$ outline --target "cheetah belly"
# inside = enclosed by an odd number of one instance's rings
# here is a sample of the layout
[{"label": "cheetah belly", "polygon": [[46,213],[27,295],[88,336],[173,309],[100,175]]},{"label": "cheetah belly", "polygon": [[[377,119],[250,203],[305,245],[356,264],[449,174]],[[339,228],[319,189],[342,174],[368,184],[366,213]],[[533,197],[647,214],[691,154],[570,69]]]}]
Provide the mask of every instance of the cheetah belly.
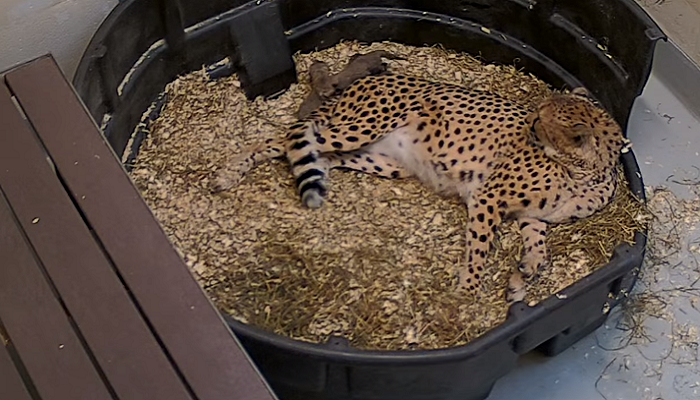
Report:
[{"label": "cheetah belly", "polygon": [[464,198],[477,187],[474,183],[466,183],[455,181],[448,171],[437,169],[430,156],[421,142],[414,144],[414,139],[418,135],[412,127],[402,127],[393,131],[379,141],[371,145],[373,151],[385,154],[395,160],[405,169],[427,186],[442,195],[458,195]]}]

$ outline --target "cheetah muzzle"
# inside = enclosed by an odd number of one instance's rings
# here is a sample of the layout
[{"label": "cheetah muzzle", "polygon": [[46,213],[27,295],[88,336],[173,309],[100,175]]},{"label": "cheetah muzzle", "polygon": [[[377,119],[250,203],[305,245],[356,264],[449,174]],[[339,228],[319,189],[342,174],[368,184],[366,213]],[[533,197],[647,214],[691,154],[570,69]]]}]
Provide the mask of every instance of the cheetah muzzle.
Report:
[{"label": "cheetah muzzle", "polygon": [[303,204],[311,208],[321,207],[328,190],[326,176],[330,169],[339,168],[355,170],[389,178],[415,177],[442,194],[460,196],[467,206],[469,221],[466,231],[467,249],[459,275],[459,285],[471,292],[477,291],[486,272],[484,266],[498,227],[505,220],[517,220],[524,245],[519,266],[510,277],[507,296],[510,301],[524,300],[526,282],[545,266],[548,258],[545,243],[547,226],[590,216],[605,206],[613,196],[617,185],[616,167],[624,141],[621,128],[608,113],[591,100],[586,89],[577,88],[568,94],[555,94],[541,102],[535,111],[529,111],[494,94],[397,75],[381,75],[359,79],[334,98],[302,120],[292,125],[285,140],[270,140],[240,157],[217,180],[220,190],[233,186],[238,178],[260,161],[274,157],[287,157]]}]

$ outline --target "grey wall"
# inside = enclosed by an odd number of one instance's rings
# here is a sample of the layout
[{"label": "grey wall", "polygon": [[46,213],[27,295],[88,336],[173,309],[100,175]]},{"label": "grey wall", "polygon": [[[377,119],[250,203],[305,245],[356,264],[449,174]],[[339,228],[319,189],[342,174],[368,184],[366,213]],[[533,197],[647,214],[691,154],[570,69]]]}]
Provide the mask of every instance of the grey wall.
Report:
[{"label": "grey wall", "polygon": [[71,77],[87,44],[99,25],[118,2],[117,0],[0,0],[0,71],[46,53],[52,53],[66,74]]}]

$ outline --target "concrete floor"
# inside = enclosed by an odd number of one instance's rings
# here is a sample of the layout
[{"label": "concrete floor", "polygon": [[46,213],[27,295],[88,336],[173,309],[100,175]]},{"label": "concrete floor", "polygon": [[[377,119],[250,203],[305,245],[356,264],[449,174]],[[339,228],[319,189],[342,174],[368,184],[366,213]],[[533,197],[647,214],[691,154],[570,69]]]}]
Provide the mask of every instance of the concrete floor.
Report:
[{"label": "concrete floor", "polygon": [[[622,310],[618,309],[611,315],[607,324],[555,358],[547,358],[534,354],[524,357],[518,369],[498,382],[489,400],[525,399],[530,400],[687,400],[700,398],[700,372],[699,357],[700,307],[696,308],[700,291],[700,285],[695,285],[700,277],[697,255],[698,251],[700,209],[699,186],[686,185],[700,178],[700,142],[700,91],[694,91],[693,86],[700,87],[700,69],[681,59],[684,55],[671,43],[659,43],[653,71],[644,93],[635,103],[628,132],[647,187],[666,186],[691,208],[691,217],[677,215],[687,223],[680,233],[682,238],[676,245],[678,252],[661,265],[650,261],[645,264],[644,275],[636,288],[641,297],[647,298],[646,310],[636,313],[646,329],[647,337],[628,343],[631,334],[625,327]],[[700,28],[700,18],[695,26]]]}]

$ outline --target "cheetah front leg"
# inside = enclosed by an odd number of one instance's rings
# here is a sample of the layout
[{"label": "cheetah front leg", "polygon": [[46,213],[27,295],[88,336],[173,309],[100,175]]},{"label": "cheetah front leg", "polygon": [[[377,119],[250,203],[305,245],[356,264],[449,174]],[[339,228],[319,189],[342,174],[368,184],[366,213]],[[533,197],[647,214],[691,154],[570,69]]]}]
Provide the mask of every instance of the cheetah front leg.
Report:
[{"label": "cheetah front leg", "polygon": [[467,243],[466,266],[460,270],[459,277],[460,286],[471,292],[475,292],[479,289],[483,275],[487,255],[491,248],[495,232],[503,217],[502,207],[499,207],[499,202],[495,200],[494,193],[488,192],[472,198],[467,202],[467,206],[469,217],[469,223],[466,241]]},{"label": "cheetah front leg", "polygon": [[514,271],[509,280],[509,284],[507,294],[507,300],[513,302],[523,300],[526,294],[526,281],[534,276],[546,262],[547,255],[545,243],[547,224],[539,220],[530,218],[520,218],[518,221],[524,246],[519,265],[516,271]]}]

